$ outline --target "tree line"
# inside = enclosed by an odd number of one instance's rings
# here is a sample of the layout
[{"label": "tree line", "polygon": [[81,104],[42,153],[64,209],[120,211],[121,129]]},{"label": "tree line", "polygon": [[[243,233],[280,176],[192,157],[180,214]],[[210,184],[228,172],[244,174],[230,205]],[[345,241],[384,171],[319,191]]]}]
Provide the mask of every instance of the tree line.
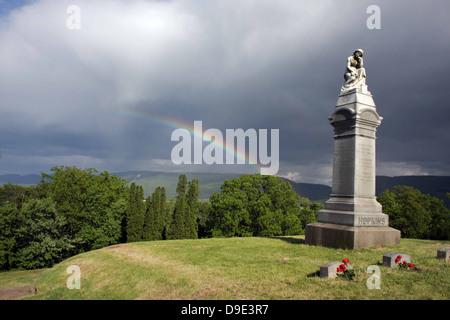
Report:
[{"label": "tree line", "polygon": [[145,241],[171,239],[193,239],[198,238],[198,226],[197,221],[199,202],[198,198],[199,194],[199,183],[198,178],[188,182],[185,175],[180,175],[177,187],[177,195],[175,201],[167,201],[165,187],[157,187],[153,194],[144,199],[144,191],[142,186],[138,186],[134,182],[130,184],[125,219],[125,228],[124,233],[126,242]]},{"label": "tree line", "polygon": [[[0,190],[0,270],[19,269],[31,269],[49,267],[73,255],[119,243],[142,241],[181,239],[193,239],[209,237],[262,236],[278,236],[304,234],[306,224],[316,221],[318,211],[323,208],[323,204],[298,196],[293,190],[290,184],[275,176],[247,175],[223,182],[220,191],[211,195],[209,201],[198,201],[200,188],[198,179],[187,180],[184,174],[179,175],[175,198],[167,199],[165,187],[157,187],[152,194],[145,197],[143,187],[114,175],[92,169],[83,170],[75,167],[53,167],[50,174],[43,173],[39,184],[27,187],[6,183]],[[397,187],[392,191],[388,190],[378,199],[383,206],[383,211],[390,216],[390,226],[402,230],[402,236],[433,239],[450,239],[450,213],[441,200],[422,194],[417,190],[407,187]]]},{"label": "tree line", "polygon": [[[401,231],[403,237],[408,238],[425,239],[450,240],[450,210],[446,208],[443,201],[436,197],[433,197],[409,186],[397,186],[390,190],[385,190],[377,200],[382,204],[384,213],[389,215],[389,225]],[[445,195],[450,198],[450,192]]]}]

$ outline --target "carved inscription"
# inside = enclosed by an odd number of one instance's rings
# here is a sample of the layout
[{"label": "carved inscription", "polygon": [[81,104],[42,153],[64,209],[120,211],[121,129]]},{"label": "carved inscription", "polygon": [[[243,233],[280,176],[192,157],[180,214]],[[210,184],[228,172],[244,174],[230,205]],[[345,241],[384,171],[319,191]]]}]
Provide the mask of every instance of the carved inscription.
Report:
[{"label": "carved inscription", "polygon": [[375,216],[363,217],[359,216],[357,220],[357,225],[363,226],[372,225],[377,225],[382,226],[387,225],[387,221],[385,217],[377,217]]},{"label": "carved inscription", "polygon": [[346,194],[352,194],[354,191],[353,184],[355,164],[354,143],[353,137],[349,139],[341,139],[335,140],[334,164],[333,169],[333,193]]},{"label": "carved inscription", "polygon": [[357,157],[358,170],[357,175],[358,173],[357,179],[358,177],[361,181],[368,182],[372,182],[373,178],[374,160],[375,154],[373,149],[370,145],[359,143],[357,149],[358,154]]},{"label": "carved inscription", "polygon": [[371,139],[361,138],[363,137],[357,137],[356,146],[355,167],[356,165],[355,176],[355,193],[362,196],[375,196],[375,141]]}]

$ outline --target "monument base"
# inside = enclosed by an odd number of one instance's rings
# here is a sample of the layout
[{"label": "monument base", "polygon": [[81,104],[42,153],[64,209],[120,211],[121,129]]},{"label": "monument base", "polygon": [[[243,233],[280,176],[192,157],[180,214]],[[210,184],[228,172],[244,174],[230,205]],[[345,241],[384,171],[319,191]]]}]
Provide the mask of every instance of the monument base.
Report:
[{"label": "monument base", "polygon": [[372,227],[349,226],[327,223],[318,222],[306,225],[306,233],[305,244],[310,245],[321,246],[325,247],[347,249],[357,249],[381,246],[384,245],[400,245],[401,231],[386,226]]}]

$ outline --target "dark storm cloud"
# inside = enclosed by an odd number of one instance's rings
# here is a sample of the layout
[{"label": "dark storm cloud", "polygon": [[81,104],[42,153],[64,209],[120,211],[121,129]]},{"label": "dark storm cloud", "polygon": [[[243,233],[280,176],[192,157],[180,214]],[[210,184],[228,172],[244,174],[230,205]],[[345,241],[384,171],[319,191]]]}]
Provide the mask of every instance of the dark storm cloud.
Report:
[{"label": "dark storm cloud", "polygon": [[[450,43],[447,1],[434,1],[432,6],[424,1],[271,1],[135,1],[78,1],[82,16],[80,30],[66,30],[68,1],[38,1],[25,8],[19,8],[7,18],[0,18],[0,94],[2,98],[0,144],[3,155],[0,173],[25,173],[47,169],[50,164],[80,165],[109,170],[176,170],[170,161],[172,124],[178,120],[192,125],[194,120],[202,120],[204,128],[231,129],[237,128],[280,129],[280,175],[307,182],[330,183],[333,148],[332,129],[328,122],[343,82],[346,59],[357,48],[363,48],[368,85],[383,121],[378,130],[377,157],[379,174],[449,174],[448,85]],[[381,10],[381,30],[369,30],[366,25],[368,5],[377,4]],[[223,165],[213,170],[233,170]],[[199,167],[183,167],[191,171]]]}]

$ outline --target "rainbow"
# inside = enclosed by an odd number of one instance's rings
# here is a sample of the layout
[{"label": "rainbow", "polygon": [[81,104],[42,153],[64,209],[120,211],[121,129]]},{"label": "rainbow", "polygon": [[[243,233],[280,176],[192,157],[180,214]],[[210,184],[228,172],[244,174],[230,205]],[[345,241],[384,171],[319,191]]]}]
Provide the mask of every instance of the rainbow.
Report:
[{"label": "rainbow", "polygon": [[230,154],[237,159],[241,159],[245,164],[244,165],[252,169],[255,173],[259,173],[261,168],[256,164],[252,164],[248,162],[249,157],[247,152],[237,152],[234,150],[228,149],[225,144],[214,141],[208,140],[203,134],[199,134],[194,128],[193,124],[188,123],[179,119],[165,117],[161,117],[151,116],[147,114],[141,113],[134,111],[113,111],[112,114],[117,117],[136,120],[150,122],[159,126],[166,128],[173,129],[177,129],[182,128],[187,130],[194,138],[199,140],[204,144],[212,144],[220,148],[224,151],[224,154]]}]

